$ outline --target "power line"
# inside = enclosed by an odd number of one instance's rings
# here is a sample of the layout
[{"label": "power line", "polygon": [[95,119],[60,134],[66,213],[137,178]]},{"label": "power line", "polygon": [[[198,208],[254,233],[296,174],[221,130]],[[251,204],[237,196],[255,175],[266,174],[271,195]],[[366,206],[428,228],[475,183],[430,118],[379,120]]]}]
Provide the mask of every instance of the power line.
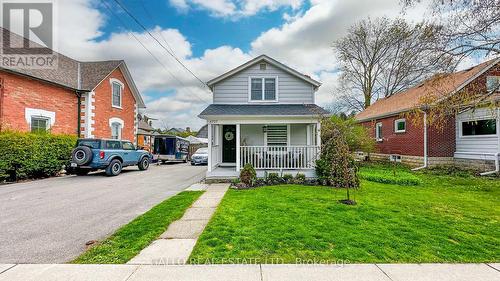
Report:
[{"label": "power line", "polygon": [[150,36],[171,56],[185,69],[203,85],[204,87],[208,85],[202,80],[195,74],[179,59],[154,36],[153,35],[123,4],[118,0],[113,0],[137,23],[137,24],[148,33],[149,37]]},{"label": "power line", "polygon": [[[177,81],[183,86],[185,87],[188,92],[189,92],[199,100],[204,103],[211,103],[201,98],[195,93],[191,91],[187,85],[186,85],[168,69],[168,67],[155,56],[139,39],[133,32],[127,31],[149,54]],[[116,17],[121,24],[124,28],[129,29],[127,25],[122,21],[120,17],[115,14],[112,9],[105,0],[102,0],[102,2],[106,7],[109,11],[112,16]]]},{"label": "power line", "polygon": [[[153,25],[155,25],[159,26],[159,25],[153,16],[146,7],[145,3],[144,5],[144,0],[140,0],[141,7],[142,7],[146,15],[150,20]],[[158,32],[158,33],[165,43],[171,52],[175,55],[176,55],[174,51],[165,38],[161,32]]]}]

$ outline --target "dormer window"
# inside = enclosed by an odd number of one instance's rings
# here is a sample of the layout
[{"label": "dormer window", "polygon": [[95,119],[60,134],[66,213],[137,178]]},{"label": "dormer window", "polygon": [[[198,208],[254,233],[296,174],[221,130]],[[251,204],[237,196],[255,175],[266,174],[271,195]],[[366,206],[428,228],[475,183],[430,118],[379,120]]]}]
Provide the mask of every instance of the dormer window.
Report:
[{"label": "dormer window", "polygon": [[122,82],[116,79],[111,79],[112,97],[112,107],[119,108],[121,109],[122,107],[122,93],[124,86]]},{"label": "dormer window", "polygon": [[277,77],[250,77],[249,86],[250,91],[249,96],[249,100],[252,102],[276,102],[278,99],[278,88]]}]

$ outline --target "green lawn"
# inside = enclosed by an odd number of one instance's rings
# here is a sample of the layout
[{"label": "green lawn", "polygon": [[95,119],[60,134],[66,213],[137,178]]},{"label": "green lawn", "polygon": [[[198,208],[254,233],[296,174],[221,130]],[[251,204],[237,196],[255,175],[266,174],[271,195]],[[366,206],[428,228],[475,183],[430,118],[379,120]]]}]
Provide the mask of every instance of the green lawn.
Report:
[{"label": "green lawn", "polygon": [[144,248],[161,235],[167,228],[170,223],[182,217],[184,211],[204,192],[196,191],[185,191],[160,203],[150,210],[119,229],[115,233],[105,240],[91,248],[76,259],[71,263],[92,264],[118,264],[125,263],[138,254]]},{"label": "green lawn", "polygon": [[277,262],[296,263],[297,259],[335,262],[341,260],[364,263],[383,262],[500,262],[500,180],[474,177],[442,176],[419,173],[415,175],[422,181],[418,186],[406,186],[373,182],[362,180],[362,188],[355,193],[357,206],[340,205],[337,201],[345,198],[345,190],[308,186],[290,185],[266,187],[249,190],[229,190],[211,221],[201,236],[191,256],[193,264],[210,258],[212,262],[226,263],[238,259],[257,259],[262,262]]}]

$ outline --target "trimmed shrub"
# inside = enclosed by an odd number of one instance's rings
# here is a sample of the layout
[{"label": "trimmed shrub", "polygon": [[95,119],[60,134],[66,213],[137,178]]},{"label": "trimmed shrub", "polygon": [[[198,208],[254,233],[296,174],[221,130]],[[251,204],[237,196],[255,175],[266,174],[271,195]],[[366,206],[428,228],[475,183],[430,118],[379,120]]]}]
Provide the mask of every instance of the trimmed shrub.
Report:
[{"label": "trimmed shrub", "polygon": [[58,174],[63,168],[63,166],[69,163],[71,152],[77,140],[76,136],[62,135],[54,135],[47,133],[31,133],[9,132],[4,132],[0,134],[0,181],[15,181],[24,179],[50,177]]},{"label": "trimmed shrub", "polygon": [[256,172],[254,168],[251,164],[247,163],[248,164],[245,164],[243,168],[240,172],[240,181],[246,185],[249,186],[253,186],[257,178],[256,176]]},{"label": "trimmed shrub", "polygon": [[306,178],[305,174],[299,173],[297,173],[294,180],[294,183],[299,184],[304,184],[306,182]]},{"label": "trimmed shrub", "polygon": [[269,173],[267,176],[266,180],[267,184],[271,185],[275,185],[283,183],[283,179],[277,174],[279,173]]},{"label": "trimmed shrub", "polygon": [[292,183],[294,178],[293,179],[293,175],[291,174],[284,174],[282,178],[285,183]]}]

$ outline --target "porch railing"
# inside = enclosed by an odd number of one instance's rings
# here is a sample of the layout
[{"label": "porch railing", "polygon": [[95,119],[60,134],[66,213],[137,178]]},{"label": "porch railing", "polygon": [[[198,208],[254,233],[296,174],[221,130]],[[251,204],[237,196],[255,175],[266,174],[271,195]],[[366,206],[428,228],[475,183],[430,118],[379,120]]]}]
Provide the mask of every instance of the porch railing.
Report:
[{"label": "porch railing", "polygon": [[243,168],[245,164],[250,163],[256,169],[314,169],[315,163],[319,156],[319,146],[240,146],[240,167]]}]

